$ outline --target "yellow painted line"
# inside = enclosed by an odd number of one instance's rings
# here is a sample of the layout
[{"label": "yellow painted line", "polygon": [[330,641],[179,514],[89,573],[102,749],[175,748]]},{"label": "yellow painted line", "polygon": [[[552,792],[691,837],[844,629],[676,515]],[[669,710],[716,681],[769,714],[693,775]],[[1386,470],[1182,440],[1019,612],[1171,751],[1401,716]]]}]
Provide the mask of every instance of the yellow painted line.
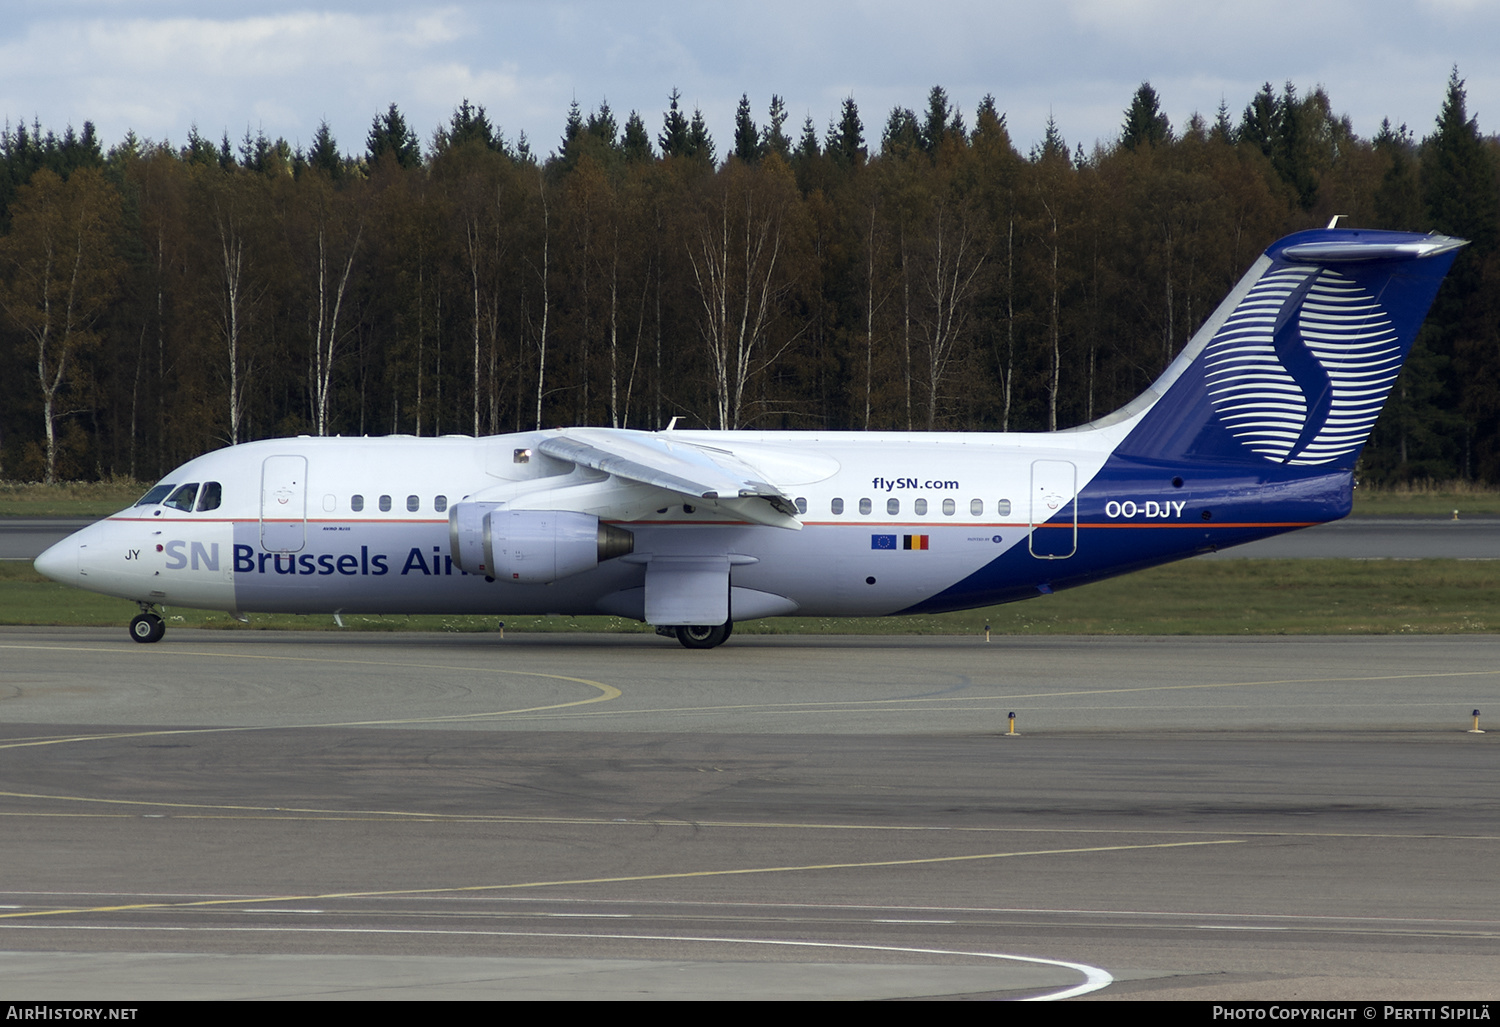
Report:
[{"label": "yellow painted line", "polygon": [[[1500,670],[1439,672],[1412,674],[1220,682],[1038,692],[967,695],[950,695],[903,698],[857,698],[841,700],[736,704],[690,707],[663,707],[644,709],[610,710],[611,716],[676,713],[706,713],[765,710],[827,710],[831,712],[884,705],[907,705],[925,703],[943,703],[1008,702],[1021,699],[1040,699],[1169,691],[1221,689],[1267,686],[1332,684],[1500,675]],[[576,713],[569,716],[593,716],[589,713]]]},{"label": "yellow painted line", "polygon": [[952,856],[858,862],[759,867],[570,879],[434,888],[398,889],[204,900],[177,903],[161,902],[0,913],[0,920],[76,914],[252,905],[274,902],[316,901],[444,894],[467,894],[541,888],[800,872],[924,865],[989,860],[1030,856],[1068,855],[1241,844],[1243,839],[1218,840],[985,853]]},{"label": "yellow painted line", "polygon": [[[302,724],[179,729],[73,735],[0,743],[0,749],[19,748],[113,739],[312,728],[338,728],[455,723],[546,712],[611,701],[624,695],[619,688],[596,681],[564,675],[486,667],[458,667],[442,664],[321,658],[305,656],[288,656],[166,649],[159,651],[165,655],[379,667],[385,669],[435,670],[447,673],[500,674],[544,679],[583,685],[598,690],[600,694],[587,699],[511,709],[429,717]],[[128,653],[133,649],[19,645],[0,645],[0,649],[17,649],[66,652]]]},{"label": "yellow painted line", "polygon": [[[1223,833],[1218,831],[1159,828],[1043,828],[905,825],[805,822],[689,820],[668,818],[573,817],[540,815],[456,814],[393,810],[351,810],[286,807],[264,807],[99,798],[0,791],[0,798],[85,803],[210,812],[173,812],[170,820],[359,823],[436,823],[559,826],[701,830],[707,828],[734,830],[833,831],[921,834],[1034,834],[1193,837]],[[1255,838],[1356,839],[1362,840],[1498,842],[1500,835],[1340,831],[1241,830],[1235,833]],[[0,811],[0,819],[144,819],[150,814],[119,812]]]}]

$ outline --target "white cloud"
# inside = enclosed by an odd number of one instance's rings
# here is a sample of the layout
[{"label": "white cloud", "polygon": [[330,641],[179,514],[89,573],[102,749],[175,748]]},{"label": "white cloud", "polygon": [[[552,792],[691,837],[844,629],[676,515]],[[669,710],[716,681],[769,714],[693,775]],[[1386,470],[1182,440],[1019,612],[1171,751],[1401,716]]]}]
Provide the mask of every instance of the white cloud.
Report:
[{"label": "white cloud", "polygon": [[15,117],[39,116],[45,124],[94,120],[106,140],[118,139],[130,127],[142,134],[182,139],[190,122],[212,135],[224,126],[235,136],[243,123],[263,124],[269,134],[308,139],[319,120],[358,102],[370,118],[390,101],[369,99],[377,85],[392,82],[392,69],[411,69],[411,58],[457,40],[462,30],[459,10],[448,8],[410,15],[299,11],[230,19],[200,17],[55,19],[32,22],[21,37],[0,42],[0,111]]},{"label": "white cloud", "polygon": [[1468,80],[1470,108],[1489,132],[1500,126],[1500,71],[1491,71],[1493,40],[1500,37],[1500,4],[1447,0],[1325,0],[1317,4],[1284,0],[1210,4],[1187,0],[1065,0],[1054,6],[979,0],[875,0],[835,5],[777,0],[750,2],[457,1],[433,10],[398,0],[325,0],[315,8],[305,0],[236,0],[210,8],[184,0],[115,0],[28,5],[0,25],[0,118],[39,120],[50,129],[93,119],[107,144],[132,128],[140,135],[181,141],[192,122],[212,138],[225,129],[237,141],[248,125],[305,144],[325,116],[345,150],[359,150],[372,118],[394,101],[424,139],[467,96],[513,139],[524,129],[539,152],[555,146],[570,100],[592,110],[606,96],[621,120],[634,108],[656,134],[670,89],[679,87],[688,110],[701,106],[722,152],[728,144],[738,96],[748,94],[760,122],[773,92],[785,97],[794,135],[808,113],[821,135],[845,96],[855,96],[872,145],[892,106],[922,107],[931,85],[942,84],[967,116],[991,92],[1023,150],[1040,136],[1049,110],[1070,142],[1113,138],[1134,88],[1149,79],[1178,126],[1195,110],[1210,117],[1223,97],[1235,118],[1263,82],[1294,82],[1303,92],[1321,84],[1367,136],[1385,115],[1424,133],[1436,115],[1452,65]]}]

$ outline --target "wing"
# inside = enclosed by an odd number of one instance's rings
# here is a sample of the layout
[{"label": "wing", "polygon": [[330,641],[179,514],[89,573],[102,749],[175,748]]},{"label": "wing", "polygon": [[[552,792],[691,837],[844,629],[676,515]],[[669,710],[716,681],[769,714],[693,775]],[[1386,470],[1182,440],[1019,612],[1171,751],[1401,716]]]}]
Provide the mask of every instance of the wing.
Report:
[{"label": "wing", "polygon": [[731,452],[706,445],[668,439],[662,434],[598,428],[563,429],[537,445],[542,454],[612,474],[619,478],[651,485],[689,498],[696,504],[726,511],[757,523],[798,530],[802,527],[793,501],[778,487],[766,481],[760,471]]}]

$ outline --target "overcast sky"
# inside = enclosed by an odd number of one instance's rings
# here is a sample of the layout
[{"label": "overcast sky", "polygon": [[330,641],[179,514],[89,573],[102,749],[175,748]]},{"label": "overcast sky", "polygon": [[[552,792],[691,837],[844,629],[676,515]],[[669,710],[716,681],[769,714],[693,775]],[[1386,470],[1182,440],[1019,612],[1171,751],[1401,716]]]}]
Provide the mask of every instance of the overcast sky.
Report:
[{"label": "overcast sky", "polygon": [[1487,135],[1500,130],[1500,0],[1052,0],[1051,4],[998,2],[869,2],[517,0],[422,6],[397,0],[302,2],[291,0],[0,0],[0,119],[56,129],[93,120],[107,148],[132,129],[142,137],[182,144],[192,124],[215,141],[226,131],[237,144],[249,128],[305,146],[325,118],[344,152],[361,153],[373,117],[395,101],[425,143],[464,97],[485,108],[511,141],[523,130],[538,154],[555,150],[572,99],[588,111],[607,98],[622,125],[630,109],[639,110],[655,138],[672,88],[704,113],[722,158],[732,146],[733,111],[745,92],[761,125],[772,93],[784,95],[793,139],[809,114],[822,135],[846,95],[855,97],[872,146],[893,105],[923,109],[929,88],[942,84],[969,122],[981,96],[993,94],[1023,152],[1041,137],[1050,112],[1070,146],[1113,140],[1134,89],[1149,79],[1177,128],[1196,110],[1211,119],[1223,99],[1236,119],[1262,83],[1294,83],[1302,94],[1320,85],[1361,136],[1372,137],[1383,117],[1429,134],[1454,65],[1467,83],[1469,109]]}]

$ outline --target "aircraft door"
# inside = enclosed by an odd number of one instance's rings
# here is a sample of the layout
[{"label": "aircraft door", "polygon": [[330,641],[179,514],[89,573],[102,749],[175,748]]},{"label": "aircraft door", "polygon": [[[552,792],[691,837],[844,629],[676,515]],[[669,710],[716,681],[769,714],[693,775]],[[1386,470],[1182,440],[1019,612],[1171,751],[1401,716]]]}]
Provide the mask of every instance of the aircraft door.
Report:
[{"label": "aircraft door", "polygon": [[1033,461],[1031,474],[1029,547],[1032,555],[1039,559],[1065,559],[1075,554],[1077,546],[1077,507],[1076,502],[1077,474],[1075,465],[1070,461],[1044,459]]},{"label": "aircraft door", "polygon": [[305,546],[307,462],[304,456],[281,455],[267,457],[263,464],[261,500],[261,543],[264,550],[275,553],[289,553],[301,551]]}]

